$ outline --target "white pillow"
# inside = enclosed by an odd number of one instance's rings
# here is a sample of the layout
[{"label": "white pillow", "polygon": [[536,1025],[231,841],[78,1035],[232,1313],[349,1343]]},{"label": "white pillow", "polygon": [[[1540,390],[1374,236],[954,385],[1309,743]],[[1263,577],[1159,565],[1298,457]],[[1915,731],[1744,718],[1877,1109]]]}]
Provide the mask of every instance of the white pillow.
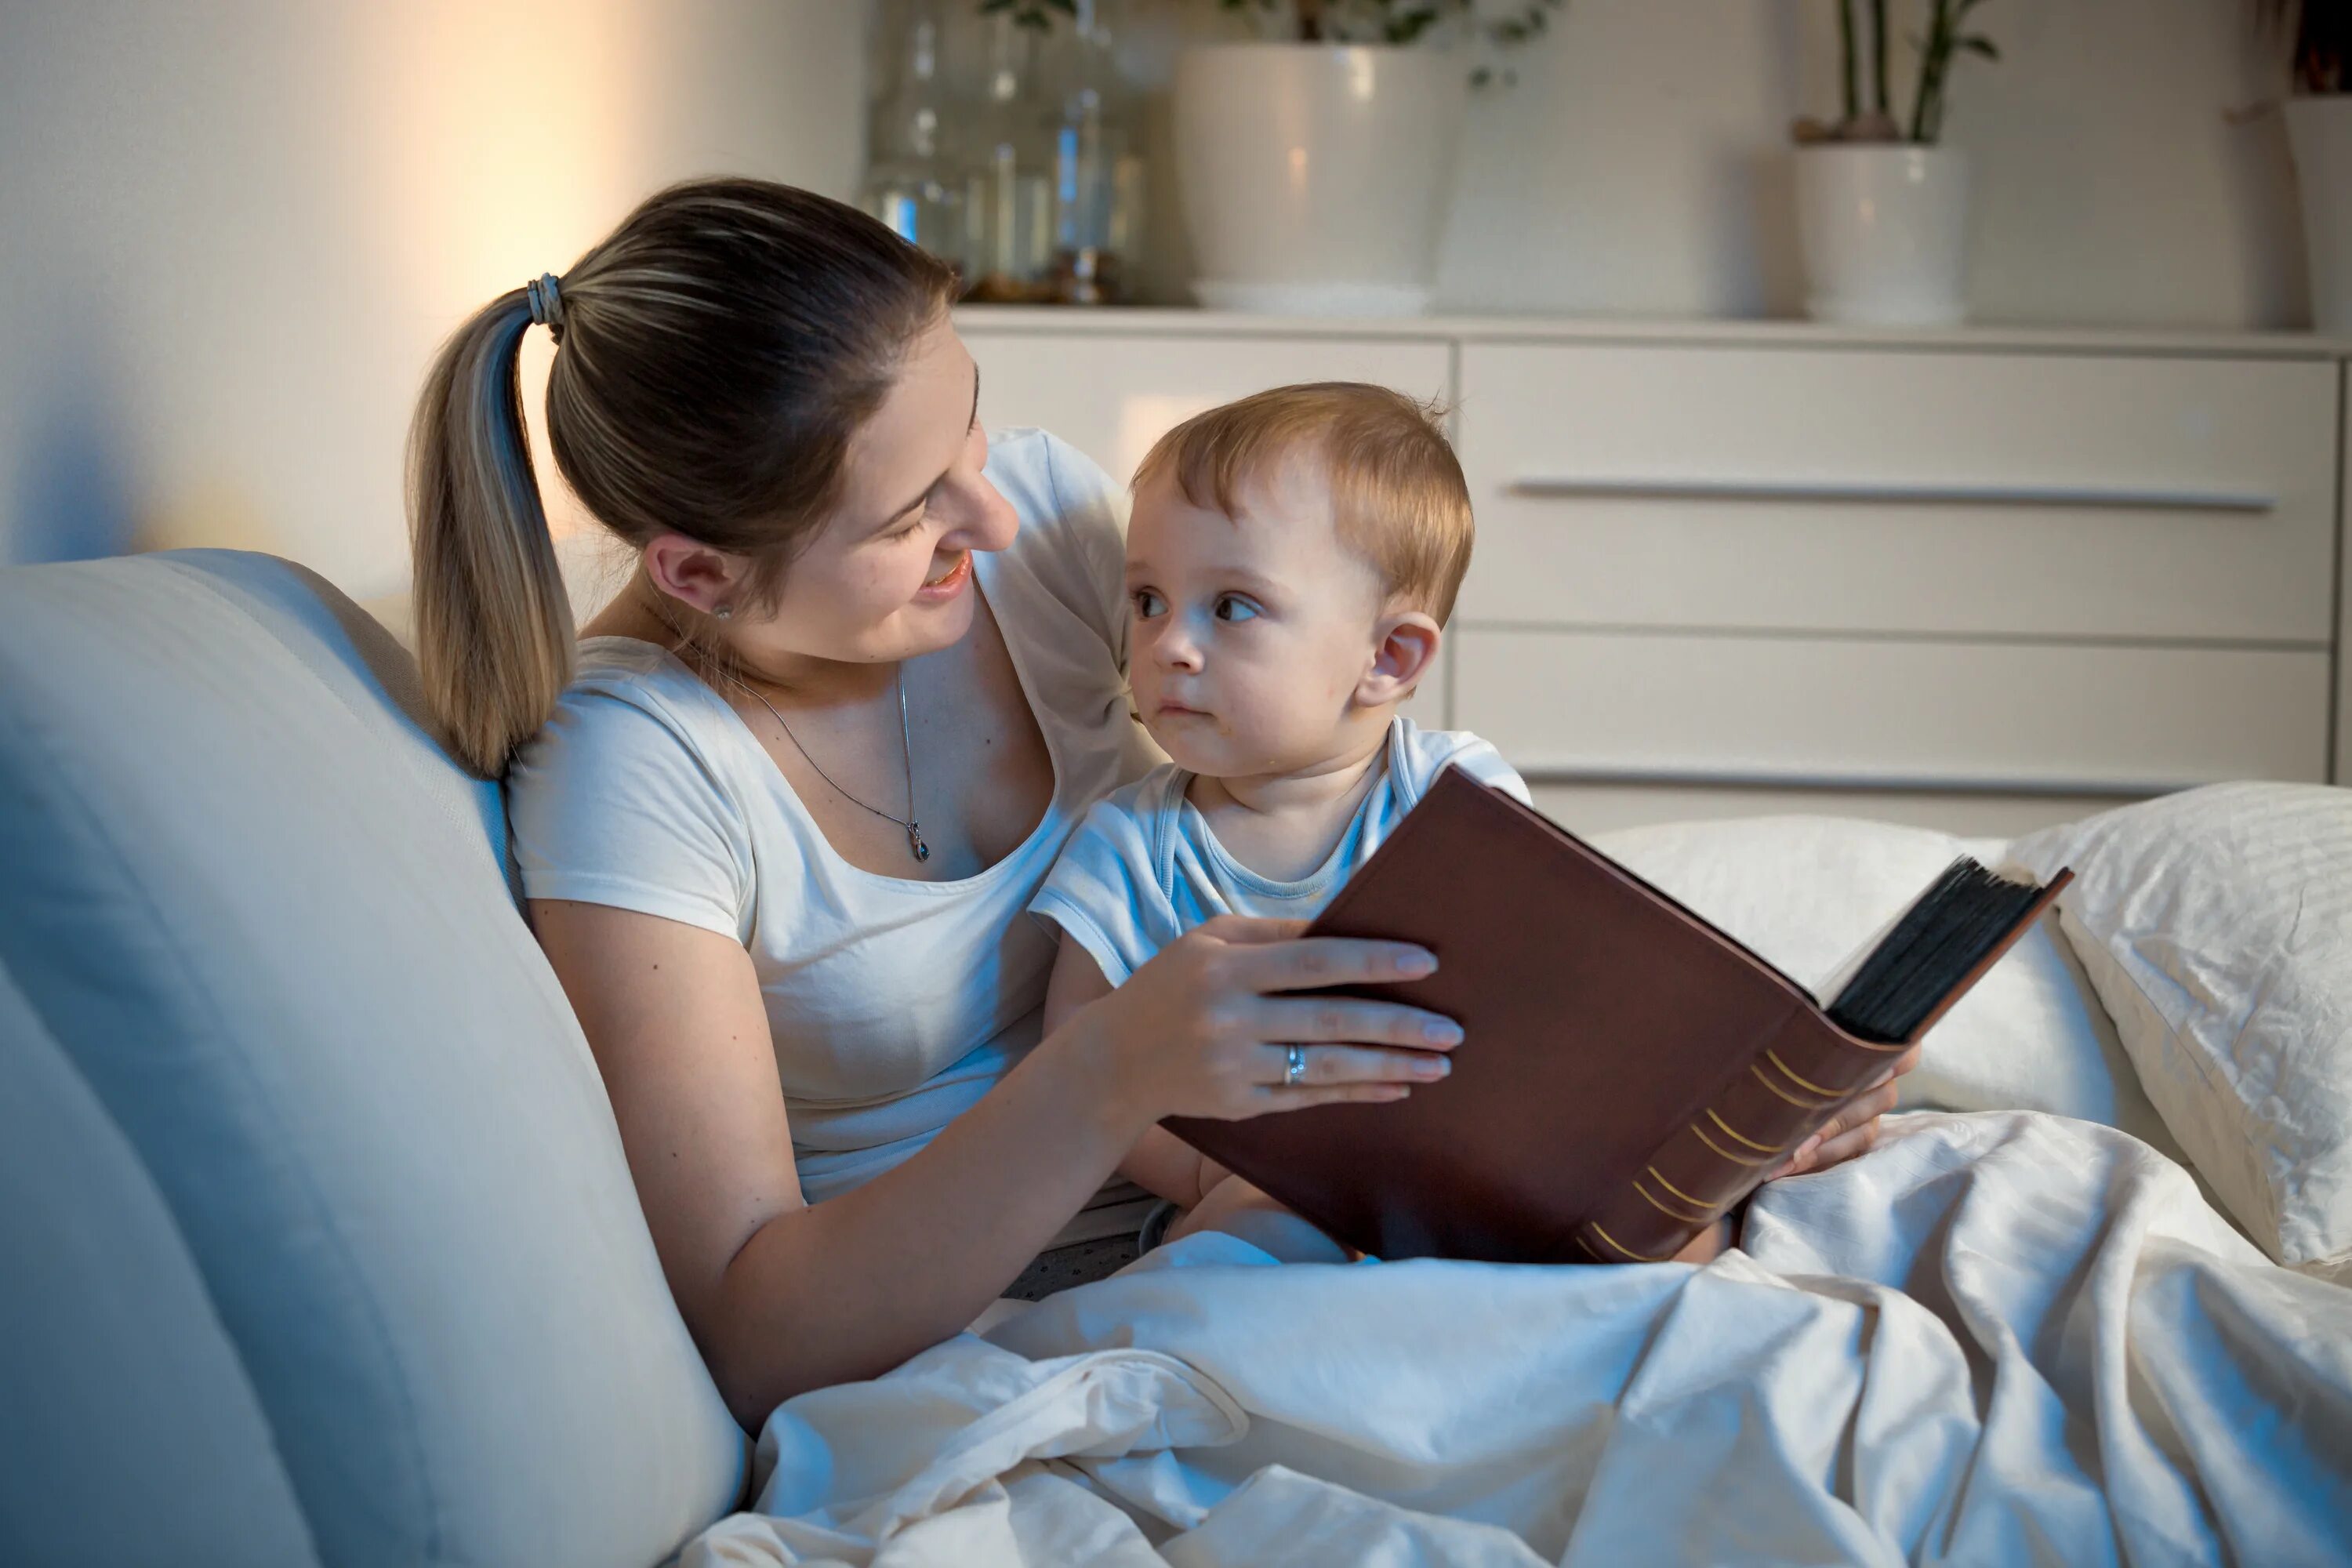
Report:
[{"label": "white pillow", "polygon": [[[1801,984],[1816,987],[1963,852],[1996,864],[2004,847],[1911,826],[1827,817],[1781,816],[1645,826],[1595,836],[1595,846],[1758,952]],[[1900,1082],[1904,1110],[2033,1110],[2100,1122],[2133,1133],[2177,1160],[2181,1154],[2137,1082],[2115,1033],[2064,943],[2054,939],[2048,920],[2029,933],[1927,1034],[1921,1065]]]},{"label": "white pillow", "polygon": [[2211,786],[2118,810],[2017,840],[2011,857],[2040,874],[2071,864],[2078,880],[2061,897],[2063,928],[2116,1025],[2147,1093],[2216,1192],[2256,1242],[2280,1261],[2327,1274],[2352,1268],[2352,791],[2313,785],[2244,784]]}]

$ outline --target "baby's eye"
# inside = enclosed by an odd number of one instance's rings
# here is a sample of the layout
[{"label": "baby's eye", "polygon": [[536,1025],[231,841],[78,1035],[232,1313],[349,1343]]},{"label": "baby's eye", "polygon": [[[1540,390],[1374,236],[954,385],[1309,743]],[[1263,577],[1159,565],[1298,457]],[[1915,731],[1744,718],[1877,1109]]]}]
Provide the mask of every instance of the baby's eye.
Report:
[{"label": "baby's eye", "polygon": [[1213,607],[1213,614],[1217,619],[1231,622],[1239,622],[1256,617],[1261,612],[1251,601],[1240,595],[1229,594],[1219,596]]},{"label": "baby's eye", "polygon": [[1143,588],[1131,593],[1130,597],[1135,614],[1141,619],[1154,618],[1165,609],[1164,602],[1154,589]]}]

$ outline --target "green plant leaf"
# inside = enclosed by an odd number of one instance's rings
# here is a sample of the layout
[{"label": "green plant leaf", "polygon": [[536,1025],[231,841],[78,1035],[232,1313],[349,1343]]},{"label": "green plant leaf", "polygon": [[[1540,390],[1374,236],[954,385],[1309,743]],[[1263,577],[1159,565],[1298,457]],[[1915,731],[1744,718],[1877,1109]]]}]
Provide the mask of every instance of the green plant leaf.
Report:
[{"label": "green plant leaf", "polygon": [[1988,59],[1997,61],[2001,58],[1997,47],[1989,39],[1980,36],[1970,36],[1958,40],[1957,47],[1980,56]]}]

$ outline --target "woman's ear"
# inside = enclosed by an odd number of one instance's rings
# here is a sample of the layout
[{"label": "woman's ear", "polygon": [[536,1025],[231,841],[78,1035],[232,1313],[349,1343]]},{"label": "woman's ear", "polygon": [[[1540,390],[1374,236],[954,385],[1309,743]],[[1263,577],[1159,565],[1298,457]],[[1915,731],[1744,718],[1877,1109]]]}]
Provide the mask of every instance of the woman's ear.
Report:
[{"label": "woman's ear", "polygon": [[1443,632],[1435,619],[1417,610],[1384,616],[1375,627],[1377,638],[1371,666],[1356,688],[1355,700],[1362,707],[1381,707],[1404,701],[1431,668],[1442,641]]},{"label": "woman's ear", "polygon": [[717,614],[722,605],[731,609],[746,573],[742,560],[677,533],[666,531],[648,542],[641,552],[645,570],[654,586],[700,614]]}]

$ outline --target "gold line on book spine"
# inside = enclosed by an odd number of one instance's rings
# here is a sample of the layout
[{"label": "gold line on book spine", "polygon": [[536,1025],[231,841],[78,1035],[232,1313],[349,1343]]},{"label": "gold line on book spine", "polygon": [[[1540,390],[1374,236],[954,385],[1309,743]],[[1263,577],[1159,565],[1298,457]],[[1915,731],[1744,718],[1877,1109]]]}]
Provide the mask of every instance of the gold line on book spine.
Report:
[{"label": "gold line on book spine", "polygon": [[1711,1204],[1701,1201],[1684,1192],[1664,1177],[1654,1165],[1646,1166],[1647,1174],[1667,1192],[1676,1198],[1704,1212],[1710,1212],[1721,1206],[1720,1202]]},{"label": "gold line on book spine", "polygon": [[1756,1064],[1750,1063],[1750,1071],[1768,1090],[1786,1102],[1807,1110],[1815,1110],[1827,1108],[1832,1101],[1817,1101],[1801,1099],[1775,1084]]},{"label": "gold line on book spine", "polygon": [[1795,1073],[1773,1050],[1768,1048],[1765,1054],[1767,1058],[1793,1082],[1804,1089],[1826,1097],[1833,1101],[1843,1097],[1841,1091],[1815,1084]]},{"label": "gold line on book spine", "polygon": [[1696,1122],[1690,1124],[1690,1130],[1715,1153],[1736,1163],[1750,1167],[1766,1165],[1770,1163],[1769,1157],[1749,1157],[1740,1155],[1720,1146]]},{"label": "gold line on book spine", "polygon": [[1672,1253],[1652,1256],[1636,1252],[1619,1242],[1596,1222],[1588,1222],[1589,1227],[1616,1250],[1630,1259],[1647,1262],[1670,1260]]},{"label": "gold line on book spine", "polygon": [[1656,1196],[1649,1192],[1637,1177],[1633,1184],[1633,1190],[1660,1213],[1679,1223],[1693,1224],[1704,1223],[1709,1216],[1705,1213],[1694,1215],[1680,1213],[1669,1207]]},{"label": "gold line on book spine", "polygon": [[1725,1133],[1747,1147],[1769,1154],[1783,1152],[1789,1145],[1768,1145],[1748,1138],[1731,1128],[1717,1111],[1710,1108],[1706,1113]]}]

